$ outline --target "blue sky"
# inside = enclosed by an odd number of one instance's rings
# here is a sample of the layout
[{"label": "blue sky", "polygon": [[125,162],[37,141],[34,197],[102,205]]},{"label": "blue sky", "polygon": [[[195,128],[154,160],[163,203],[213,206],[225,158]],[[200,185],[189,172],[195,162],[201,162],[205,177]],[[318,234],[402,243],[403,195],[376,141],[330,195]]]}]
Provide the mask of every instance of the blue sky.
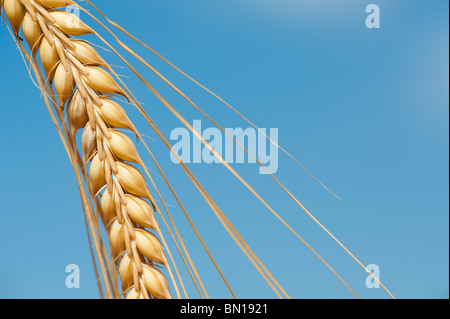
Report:
[{"label": "blue sky", "polygon": [[[448,165],[448,54],[448,1],[389,1],[385,0],[363,1],[250,0],[207,1],[203,0],[133,1],[134,5],[124,9],[122,1],[110,0],[107,4],[96,1],[106,14],[236,107],[261,128],[279,128],[279,142],[343,199],[339,202],[290,159],[280,154],[277,176],[365,265],[378,264],[382,280],[397,298],[449,298]],[[6,28],[2,25],[0,33],[1,50],[0,83],[2,98],[0,110],[0,217],[0,298],[98,298],[79,199],[71,167],[38,91],[33,85]],[[234,178],[222,166],[189,164],[192,170],[292,298],[351,298],[349,291]],[[129,114],[142,132],[155,140],[149,140],[150,145],[239,297],[244,298],[271,298],[276,297],[230,239],[179,167],[171,162],[169,154],[134,110],[128,107]],[[269,177],[260,175],[255,164],[235,164],[234,168],[323,256],[362,298],[388,298],[382,289],[366,289],[364,271],[292,202]],[[249,127],[245,122],[146,51],[127,40],[132,47],[197,102],[206,111],[226,127]],[[104,53],[105,58],[114,64],[166,136],[181,125],[128,70],[119,68],[124,64],[110,53]],[[171,209],[211,296],[229,298],[227,293],[178,208]],[[190,121],[203,118],[134,60],[138,68]],[[65,285],[67,264],[78,264],[81,271],[81,288],[68,290]],[[377,3],[381,11],[381,29],[367,29],[365,6]],[[163,186],[168,203],[176,204]],[[190,294],[195,295],[193,285],[187,281]]]}]

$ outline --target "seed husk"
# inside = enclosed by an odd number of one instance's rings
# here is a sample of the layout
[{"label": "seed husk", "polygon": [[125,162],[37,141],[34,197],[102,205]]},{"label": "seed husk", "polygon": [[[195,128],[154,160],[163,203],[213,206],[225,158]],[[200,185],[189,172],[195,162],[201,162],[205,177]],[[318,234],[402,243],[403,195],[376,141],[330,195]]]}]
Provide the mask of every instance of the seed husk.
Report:
[{"label": "seed husk", "polygon": [[147,231],[140,229],[135,230],[136,235],[136,239],[135,239],[137,247],[139,250],[148,260],[162,264],[166,263],[165,257],[161,243],[157,237],[153,234]]},{"label": "seed husk", "polygon": [[138,197],[128,194],[126,195],[127,201],[126,206],[126,210],[128,214],[133,221],[134,222],[143,227],[150,228],[154,230],[158,230],[158,224],[155,218],[152,207],[144,200]]},{"label": "seed husk", "polygon": [[63,32],[68,35],[75,36],[79,36],[87,34],[92,34],[94,31],[75,15],[71,13],[64,11],[52,11],[48,14],[56,21],[55,24],[57,28]]},{"label": "seed husk", "polygon": [[59,105],[62,109],[67,101],[71,97],[75,87],[75,83],[71,68],[67,72],[61,62],[56,70],[54,79],[55,89],[58,95]]},{"label": "seed husk", "polygon": [[129,254],[125,254],[122,258],[120,262],[119,269],[119,273],[122,283],[123,290],[124,289],[126,289],[133,285],[134,282],[133,277],[133,262],[128,255]]},{"label": "seed husk", "polygon": [[119,253],[125,250],[126,245],[125,244],[125,232],[124,225],[120,224],[117,220],[112,224],[110,232],[110,238],[111,244],[114,249],[117,253]]},{"label": "seed husk", "polygon": [[110,146],[111,150],[116,157],[124,161],[139,163],[141,162],[140,158],[134,144],[129,137],[122,133],[114,129],[108,129],[111,135],[111,139],[109,141]]},{"label": "seed husk", "polygon": [[90,176],[94,189],[95,192],[97,192],[103,187],[106,185],[105,166],[104,161],[100,161],[99,156],[97,153],[93,158],[91,162],[90,169]]},{"label": "seed husk", "polygon": [[126,298],[127,299],[133,300],[134,299],[144,299],[142,293],[143,292],[137,292],[135,288],[132,288],[127,295]]},{"label": "seed husk", "polygon": [[29,45],[33,55],[37,53],[43,34],[43,33],[40,26],[38,22],[33,20],[30,14],[27,12],[24,17],[22,25],[22,30],[24,34],[24,36],[26,40]]},{"label": "seed husk", "polygon": [[82,63],[86,65],[93,66],[101,65],[106,67],[107,65],[105,61],[101,57],[94,48],[85,41],[81,40],[73,39],[71,41],[74,46],[74,48],[72,51],[75,57]]},{"label": "seed husk", "polygon": [[54,74],[56,71],[56,66],[60,60],[58,54],[54,45],[50,44],[47,39],[46,37],[43,37],[40,46],[40,57],[42,65],[46,73],[48,79],[51,83],[53,80]]},{"label": "seed husk", "polygon": [[151,199],[152,197],[148,189],[146,184],[145,179],[138,169],[128,164],[120,162],[117,162],[118,171],[117,178],[119,179],[120,183],[125,190],[130,194]]},{"label": "seed husk", "polygon": [[102,101],[103,105],[98,108],[103,118],[109,125],[117,128],[130,129],[134,127],[128,117],[124,109],[116,102],[106,97],[99,96],[101,101]]},{"label": "seed husk", "polygon": [[155,268],[149,265],[143,265],[143,276],[145,285],[147,289],[155,298],[160,299],[170,299],[171,297],[168,283],[166,279],[162,273]]},{"label": "seed husk", "polygon": [[107,224],[113,219],[116,217],[116,211],[115,198],[116,194],[114,189],[111,193],[107,190],[102,194],[101,204],[102,212],[105,224],[106,223]]},{"label": "seed husk", "polygon": [[96,131],[92,129],[92,127],[89,121],[84,128],[81,141],[84,160],[86,163],[90,157],[96,152]]},{"label": "seed husk", "polygon": [[23,19],[25,15],[25,8],[20,1],[16,0],[4,0],[3,6],[6,16],[9,21],[14,32],[18,38],[19,34]]},{"label": "seed husk", "polygon": [[126,96],[125,92],[122,89],[116,82],[110,74],[105,70],[99,67],[88,66],[89,75],[86,76],[87,80],[94,90],[100,93],[105,94],[118,94]]},{"label": "seed husk", "polygon": [[67,112],[68,120],[72,135],[75,135],[77,131],[85,127],[89,119],[86,109],[86,105],[79,91],[80,90],[76,90],[71,100],[68,105]]}]

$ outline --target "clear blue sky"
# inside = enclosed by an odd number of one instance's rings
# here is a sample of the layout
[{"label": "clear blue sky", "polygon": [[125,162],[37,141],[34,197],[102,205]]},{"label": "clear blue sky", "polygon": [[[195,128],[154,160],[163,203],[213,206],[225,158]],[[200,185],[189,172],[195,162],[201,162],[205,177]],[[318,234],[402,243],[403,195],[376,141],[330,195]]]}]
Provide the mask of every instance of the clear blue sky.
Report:
[{"label": "clear blue sky", "polygon": [[[281,154],[277,177],[340,239],[366,264],[378,264],[381,270],[381,279],[398,298],[449,298],[448,141],[449,92],[448,1],[376,0],[369,1],[243,0],[213,1],[199,0],[133,1],[133,6],[124,7],[122,0],[94,1],[112,18],[198,80],[225,98],[262,128],[279,128],[279,142],[340,196],[344,202],[337,201],[291,160]],[[98,298],[85,232],[78,192],[73,184],[74,175],[39,93],[32,82],[4,25],[0,26],[0,84],[1,90],[0,125],[0,298]],[[192,170],[283,286],[293,298],[352,298],[351,294],[304,246],[274,219],[262,205],[219,165],[191,165]],[[234,245],[179,167],[170,162],[169,153],[156,139],[155,134],[128,108],[131,116],[143,133],[154,139],[150,144],[240,298],[271,298],[275,296],[239,250]],[[381,289],[366,289],[364,271],[328,237],[266,176],[259,175],[256,165],[235,165],[236,170],[249,180],[267,200],[336,270],[364,298],[388,298]],[[152,55],[133,44],[133,47],[226,127],[248,127],[245,123],[219,103],[171,70]],[[210,294],[214,297],[229,297],[178,208],[171,208]],[[137,80],[125,78],[165,134],[180,125]],[[139,69],[190,120],[202,118],[191,107],[173,94],[140,65]],[[365,7],[370,3],[377,3],[381,10],[381,30],[368,30],[365,25]],[[69,290],[65,286],[67,264],[79,264],[81,271],[81,288]],[[107,61],[119,66],[124,64],[106,52]],[[119,73],[132,78],[132,72],[117,67]],[[170,205],[176,202],[168,196]]]}]

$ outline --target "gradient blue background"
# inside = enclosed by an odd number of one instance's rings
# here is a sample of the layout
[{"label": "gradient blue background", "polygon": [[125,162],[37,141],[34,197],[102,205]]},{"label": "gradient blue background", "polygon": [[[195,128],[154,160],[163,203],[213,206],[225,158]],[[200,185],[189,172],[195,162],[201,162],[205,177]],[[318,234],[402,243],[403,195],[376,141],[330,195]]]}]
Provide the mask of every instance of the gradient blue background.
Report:
[{"label": "gradient blue background", "polygon": [[[225,98],[262,128],[279,127],[279,141],[345,201],[340,202],[324,190],[290,159],[280,154],[278,177],[339,238],[366,264],[380,265],[382,282],[399,298],[449,298],[448,153],[449,82],[448,77],[448,1],[377,0],[369,1],[234,0],[220,1],[193,0],[134,1],[125,7],[122,0],[95,1],[112,18],[198,80]],[[69,162],[37,90],[31,82],[19,54],[4,25],[0,29],[0,84],[2,97],[0,104],[0,298],[98,298],[77,188]],[[216,201],[293,298],[352,298],[351,294],[302,244],[291,235],[232,177],[219,165],[189,165]],[[153,140],[150,144],[240,298],[271,298],[276,297],[224,231],[180,168],[170,162],[168,150]],[[234,165],[268,201],[337,270],[362,298],[388,298],[382,289],[366,289],[365,282],[367,274],[308,218],[293,203],[267,176],[260,176],[256,165]],[[226,127],[248,127],[246,123],[144,50],[131,45]],[[179,209],[173,208],[173,213],[211,296],[229,298],[227,292],[189,228]],[[137,80],[125,78],[165,135],[180,125]],[[199,115],[140,65],[138,69],[189,119],[202,119]],[[370,3],[379,4],[381,11],[381,29],[371,31],[365,27],[365,7]],[[69,290],[65,286],[67,264],[78,264],[81,269],[81,288]],[[151,138],[156,136],[130,107],[131,116],[141,130]],[[104,56],[113,64],[123,66],[111,53]],[[117,68],[118,73],[131,77],[131,71]],[[192,284],[188,282],[189,291],[195,296]]]}]

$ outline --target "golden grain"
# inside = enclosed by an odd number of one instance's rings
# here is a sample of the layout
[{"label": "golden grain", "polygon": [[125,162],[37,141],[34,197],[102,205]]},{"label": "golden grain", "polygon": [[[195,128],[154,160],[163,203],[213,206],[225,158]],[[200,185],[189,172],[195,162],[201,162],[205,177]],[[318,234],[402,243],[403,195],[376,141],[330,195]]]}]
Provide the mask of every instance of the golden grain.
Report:
[{"label": "golden grain", "polygon": [[[139,154],[132,140],[117,129],[127,129],[137,134],[125,111],[118,103],[111,100],[112,96],[117,94],[129,97],[108,71],[112,69],[87,41],[73,37],[95,33],[80,18],[66,11],[54,10],[76,3],[68,0],[0,0],[0,7],[5,13],[17,38],[21,29],[34,57],[39,49],[40,62],[45,73],[47,82],[44,86],[49,95],[57,99],[61,117],[67,117],[71,147],[77,148],[76,133],[81,129],[81,147],[83,154],[86,183],[89,187],[91,199],[99,200],[97,210],[102,219],[112,248],[111,259],[116,262],[124,291],[130,288],[126,298],[171,298],[168,283],[163,274],[154,267],[155,262],[165,266],[170,272],[162,243],[149,229],[161,232],[154,215],[154,204],[144,176],[137,168],[124,162],[142,164]],[[121,297],[109,291],[111,296]],[[152,206],[143,197],[151,200]]]}]

